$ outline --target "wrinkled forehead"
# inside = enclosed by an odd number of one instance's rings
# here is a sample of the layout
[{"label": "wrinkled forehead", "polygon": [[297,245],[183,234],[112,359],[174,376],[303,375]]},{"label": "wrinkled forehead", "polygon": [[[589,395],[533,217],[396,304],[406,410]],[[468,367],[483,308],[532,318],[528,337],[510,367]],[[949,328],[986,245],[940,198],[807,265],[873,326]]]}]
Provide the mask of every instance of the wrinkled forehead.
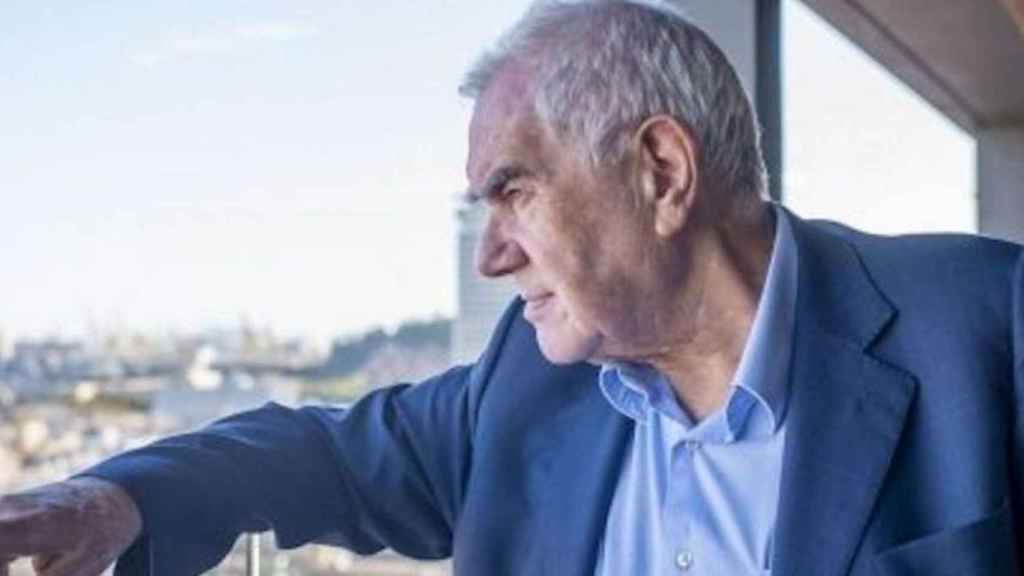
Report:
[{"label": "wrinkled forehead", "polygon": [[532,74],[524,64],[510,63],[504,66],[495,75],[489,86],[483,92],[477,102],[477,108],[495,109],[507,113],[528,110],[532,110],[535,82]]},{"label": "wrinkled forehead", "polygon": [[483,157],[493,155],[493,149],[504,145],[506,140],[513,134],[537,125],[534,103],[534,94],[532,81],[528,72],[521,67],[509,65],[499,73],[491,84],[476,101],[469,129],[469,155],[467,159],[467,175],[472,181],[475,171],[481,167]]}]

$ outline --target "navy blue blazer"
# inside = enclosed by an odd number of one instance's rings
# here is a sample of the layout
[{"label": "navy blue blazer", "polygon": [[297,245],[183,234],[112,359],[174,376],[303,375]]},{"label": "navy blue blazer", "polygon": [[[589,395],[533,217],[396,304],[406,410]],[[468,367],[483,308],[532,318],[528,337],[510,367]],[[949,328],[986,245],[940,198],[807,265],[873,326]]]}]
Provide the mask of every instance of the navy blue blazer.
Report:
[{"label": "navy blue blazer", "polygon": [[[422,559],[453,556],[457,575],[592,575],[606,516],[633,424],[607,405],[596,384],[596,369],[589,365],[553,366],[543,358],[517,301],[507,310],[484,354],[474,366],[458,367],[416,386],[397,386],[372,393],[349,409],[264,407],[112,459],[86,472],[121,484],[136,498],[144,517],[144,534],[119,561],[118,574],[197,574],[218,564],[241,532],[273,529],[282,548],[327,541],[367,554],[386,546]],[[1020,246],[968,236],[874,237],[833,224],[793,220],[800,268],[789,417],[773,553],[775,576],[980,575],[1020,574],[1024,509],[1024,257]]]}]

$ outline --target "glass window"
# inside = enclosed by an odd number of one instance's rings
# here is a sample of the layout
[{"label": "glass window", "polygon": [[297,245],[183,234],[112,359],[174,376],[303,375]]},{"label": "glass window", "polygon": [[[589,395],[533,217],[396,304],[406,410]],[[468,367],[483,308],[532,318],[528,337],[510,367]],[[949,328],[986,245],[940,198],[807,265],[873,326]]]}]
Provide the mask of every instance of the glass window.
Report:
[{"label": "glass window", "polygon": [[790,0],[783,3],[783,42],[784,202],[802,216],[833,219],[873,232],[890,233],[921,231],[975,231],[977,227],[975,140],[937,111],[803,4]]}]

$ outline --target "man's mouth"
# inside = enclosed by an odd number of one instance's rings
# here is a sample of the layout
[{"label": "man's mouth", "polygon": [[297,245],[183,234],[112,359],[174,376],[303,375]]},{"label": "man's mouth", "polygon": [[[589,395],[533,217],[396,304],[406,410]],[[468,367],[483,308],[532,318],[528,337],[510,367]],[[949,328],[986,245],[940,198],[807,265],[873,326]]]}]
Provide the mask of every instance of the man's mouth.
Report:
[{"label": "man's mouth", "polygon": [[523,297],[526,302],[524,313],[524,317],[529,321],[536,319],[541,315],[553,299],[554,294],[549,292],[532,295],[524,295]]}]

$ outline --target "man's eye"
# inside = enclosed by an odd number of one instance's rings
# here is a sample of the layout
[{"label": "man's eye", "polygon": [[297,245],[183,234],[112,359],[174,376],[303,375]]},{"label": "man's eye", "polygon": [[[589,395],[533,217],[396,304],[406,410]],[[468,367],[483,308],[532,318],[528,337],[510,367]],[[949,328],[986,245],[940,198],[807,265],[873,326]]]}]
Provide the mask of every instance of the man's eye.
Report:
[{"label": "man's eye", "polygon": [[524,196],[526,192],[524,188],[512,185],[493,189],[487,198],[489,204],[494,205],[512,205],[518,203],[520,198]]}]

